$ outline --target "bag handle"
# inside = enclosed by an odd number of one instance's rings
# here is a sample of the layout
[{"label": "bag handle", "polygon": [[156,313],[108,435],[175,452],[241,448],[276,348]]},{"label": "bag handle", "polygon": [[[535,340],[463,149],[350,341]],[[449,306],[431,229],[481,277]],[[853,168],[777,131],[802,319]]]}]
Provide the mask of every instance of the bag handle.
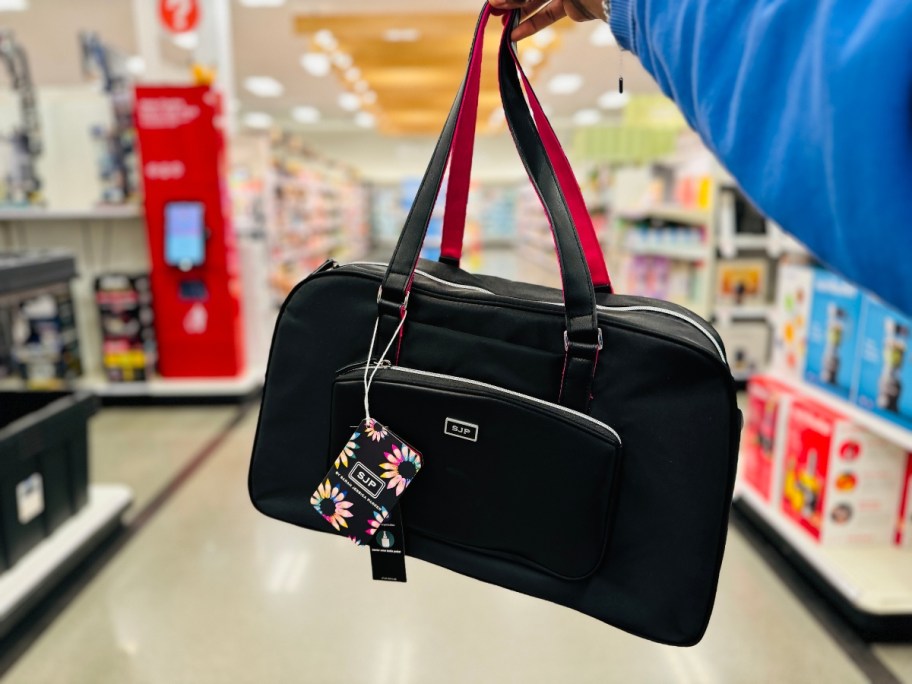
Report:
[{"label": "bag handle", "polygon": [[[442,233],[440,262],[458,266],[461,261],[476,130],[480,76],[469,80],[468,91],[459,114],[453,147],[450,157],[445,210]],[[558,181],[566,198],[581,240],[596,290],[612,293],[613,289],[601,245],[595,232],[591,217],[575,175],[555,132],[518,58],[516,63],[537,128],[548,155],[554,166]],[[524,107],[521,112],[505,109],[505,117],[529,116]]]},{"label": "bag handle", "polygon": [[[602,343],[597,321],[595,295],[585,255],[575,228],[573,218],[541,139],[526,109],[527,116],[508,121],[519,154],[541,199],[552,228],[561,268],[566,325],[563,337],[565,361],[559,401],[563,405],[585,411],[589,405],[591,384]],[[476,29],[467,75],[460,88],[400,236],[378,294],[378,310],[380,321],[380,336],[391,339],[405,314],[419,256],[451,149],[460,112],[475,68],[480,72],[484,29],[492,12],[486,2]],[[510,38],[510,26],[519,16],[514,10],[505,24],[499,52],[500,88],[505,111],[511,108],[520,111],[527,107],[518,82]],[[398,355],[403,333],[400,329],[397,351]]]}]

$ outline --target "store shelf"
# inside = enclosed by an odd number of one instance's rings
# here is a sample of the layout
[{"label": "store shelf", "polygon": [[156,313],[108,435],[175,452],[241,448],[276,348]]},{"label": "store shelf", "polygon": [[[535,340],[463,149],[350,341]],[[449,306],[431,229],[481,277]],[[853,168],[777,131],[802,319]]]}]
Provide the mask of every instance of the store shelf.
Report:
[{"label": "store shelf", "polygon": [[89,487],[89,503],[77,514],[67,521],[49,537],[41,542],[14,566],[0,576],[0,636],[5,636],[25,614],[29,610],[51,591],[60,580],[81,561],[120,524],[121,516],[132,502],[133,496],[130,489],[122,485],[94,485]]},{"label": "store shelf", "polygon": [[672,205],[658,205],[653,207],[632,211],[625,211],[618,213],[621,219],[629,221],[636,221],[648,219],[655,219],[673,223],[688,225],[706,225],[712,222],[712,214],[709,210],[683,208]]},{"label": "store shelf", "polygon": [[188,401],[228,401],[233,402],[242,401],[259,392],[263,384],[265,372],[262,367],[249,369],[236,378],[192,378],[182,379],[156,378],[142,382],[111,383],[101,376],[93,376],[77,379],[73,384],[78,388],[94,392],[108,403],[128,402],[161,403]]},{"label": "store shelf", "polygon": [[774,370],[770,375],[776,380],[795,390],[844,415],[853,421],[908,451],[912,452],[912,431],[884,419],[849,402],[810,384]]},{"label": "store shelf", "polygon": [[638,244],[628,242],[624,244],[623,249],[631,254],[663,256],[672,259],[687,261],[706,261],[711,257],[708,249],[705,245],[687,246],[689,245]]},{"label": "store shelf", "polygon": [[735,305],[731,306],[717,306],[714,310],[715,319],[721,322],[727,322],[739,320],[769,320],[773,309],[767,305],[746,305],[742,306]]},{"label": "store shelf", "polygon": [[896,620],[912,626],[912,553],[894,546],[832,546],[820,545],[803,529],[770,506],[750,488],[740,484],[735,494],[738,506],[757,517],[766,525],[773,538],[785,551],[794,553],[803,561],[804,571],[815,574],[811,579],[822,581],[834,597],[838,597],[843,613],[862,630],[875,635],[882,631],[897,636]]},{"label": "store shelf", "polygon": [[143,214],[142,208],[137,205],[125,205],[121,206],[105,206],[83,210],[50,210],[38,208],[0,208],[0,222],[49,221],[73,222],[125,220],[142,218]]}]

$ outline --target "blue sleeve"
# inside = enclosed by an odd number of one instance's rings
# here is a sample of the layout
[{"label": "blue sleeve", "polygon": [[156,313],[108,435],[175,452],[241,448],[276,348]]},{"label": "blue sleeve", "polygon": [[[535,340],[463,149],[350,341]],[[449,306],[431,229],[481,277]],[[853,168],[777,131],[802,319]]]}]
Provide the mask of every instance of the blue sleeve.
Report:
[{"label": "blue sleeve", "polygon": [[611,0],[611,26],[621,46],[637,54],[640,60],[758,207],[795,236],[829,266],[908,313],[912,313],[912,3],[908,0]]}]

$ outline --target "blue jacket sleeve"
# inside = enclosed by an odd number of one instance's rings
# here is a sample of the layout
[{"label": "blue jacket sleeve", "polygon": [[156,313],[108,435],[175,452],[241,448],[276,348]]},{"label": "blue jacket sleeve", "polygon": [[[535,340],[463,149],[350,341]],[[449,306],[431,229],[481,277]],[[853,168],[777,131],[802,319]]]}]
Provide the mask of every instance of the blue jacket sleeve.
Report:
[{"label": "blue jacket sleeve", "polygon": [[901,0],[611,0],[611,26],[621,46],[634,53],[759,208],[808,246],[825,264],[912,315],[912,1]]}]

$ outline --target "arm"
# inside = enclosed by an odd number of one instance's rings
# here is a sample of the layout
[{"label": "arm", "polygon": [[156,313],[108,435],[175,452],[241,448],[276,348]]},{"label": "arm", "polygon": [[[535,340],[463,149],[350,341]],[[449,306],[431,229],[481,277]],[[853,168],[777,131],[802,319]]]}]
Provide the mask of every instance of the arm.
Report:
[{"label": "arm", "polygon": [[824,262],[908,312],[912,312],[912,96],[912,4],[901,0],[826,0],[812,3],[805,0],[665,0],[613,0],[611,26],[621,45],[634,52],[760,209],[801,240]]},{"label": "arm", "polygon": [[[664,92],[678,104],[688,121],[725,165],[757,206],[808,246],[821,260],[908,313],[912,313],[912,14],[912,2],[896,0],[611,0],[611,26],[621,46],[637,54]],[[576,0],[594,8],[596,0]],[[528,27],[517,39],[541,27]],[[505,7],[509,0],[491,0]]]}]

